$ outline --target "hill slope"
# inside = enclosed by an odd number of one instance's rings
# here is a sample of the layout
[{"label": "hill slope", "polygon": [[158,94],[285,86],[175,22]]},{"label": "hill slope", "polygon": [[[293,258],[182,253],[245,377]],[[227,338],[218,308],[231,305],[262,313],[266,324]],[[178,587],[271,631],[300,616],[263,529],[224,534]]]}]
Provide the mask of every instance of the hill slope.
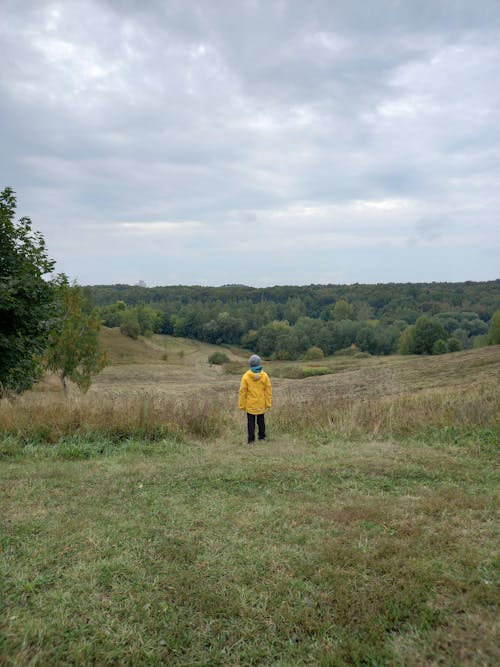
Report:
[{"label": "hill slope", "polygon": [[[487,380],[500,381],[500,345],[436,356],[397,356],[361,358],[341,357],[334,356],[317,362],[265,362],[266,369],[272,377],[276,400],[284,393],[305,397],[319,390],[325,396],[359,398],[417,392],[427,388],[466,387],[471,384]],[[232,392],[237,391],[240,373],[246,371],[248,352],[234,348],[230,350],[193,340],[158,335],[135,341],[120,334],[118,330],[106,329],[101,336],[110,365],[95,379],[92,391],[99,392],[111,387],[116,391],[130,391],[140,388],[166,393],[189,395]],[[208,363],[208,355],[220,349],[233,361],[230,374],[224,373],[223,368]],[[302,368],[320,368],[325,375],[295,380],[280,376]]]}]

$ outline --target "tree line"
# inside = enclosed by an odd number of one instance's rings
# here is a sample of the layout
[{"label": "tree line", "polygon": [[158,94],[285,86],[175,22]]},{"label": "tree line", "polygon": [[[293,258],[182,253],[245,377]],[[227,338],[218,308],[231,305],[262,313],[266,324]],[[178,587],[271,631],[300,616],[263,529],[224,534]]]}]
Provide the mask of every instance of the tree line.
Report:
[{"label": "tree line", "polygon": [[323,356],[351,348],[371,354],[439,354],[500,342],[495,334],[500,310],[500,280],[481,282],[411,284],[279,286],[264,288],[230,285],[221,287],[177,286],[148,288],[128,285],[94,286],[89,288],[104,324],[108,326],[119,326],[124,334],[135,337],[153,332],[192,338],[215,344],[240,345],[266,357],[278,359],[297,359],[313,354]]}]

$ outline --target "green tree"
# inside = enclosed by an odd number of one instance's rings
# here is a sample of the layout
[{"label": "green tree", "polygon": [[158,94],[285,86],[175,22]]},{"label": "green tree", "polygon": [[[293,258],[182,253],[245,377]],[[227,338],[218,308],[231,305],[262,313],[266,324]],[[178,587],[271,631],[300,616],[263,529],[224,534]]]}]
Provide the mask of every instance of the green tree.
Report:
[{"label": "green tree", "polygon": [[348,320],[352,319],[354,314],[354,307],[345,300],[340,298],[336,303],[332,311],[332,317],[335,321]]},{"label": "green tree", "polygon": [[399,341],[398,349],[399,353],[404,355],[409,354],[413,354],[415,347],[415,325],[409,325],[401,334]]},{"label": "green tree", "polygon": [[16,204],[16,197],[13,190],[7,186],[0,194],[0,396],[7,391],[21,392],[31,387],[43,371],[40,355],[45,347],[48,336],[48,328],[47,323],[51,316],[54,300],[54,285],[43,278],[54,269],[54,261],[48,258],[44,239],[40,232],[33,232],[30,218],[24,217],[15,222]]},{"label": "green tree", "polygon": [[493,345],[500,344],[500,310],[494,313],[491,321],[488,333],[488,344]]},{"label": "green tree", "polygon": [[459,339],[452,336],[447,340],[448,348],[449,352],[454,352],[459,351],[462,349],[462,345],[460,340]]},{"label": "green tree", "polygon": [[99,314],[102,322],[105,326],[112,327],[117,327],[121,325],[122,317],[127,308],[125,302],[120,300],[115,303],[107,306],[101,306],[99,309]]},{"label": "green tree", "polygon": [[254,329],[250,329],[247,333],[243,335],[241,339],[241,343],[244,348],[251,349],[255,346],[258,336],[258,331]]},{"label": "green tree", "polygon": [[447,353],[449,350],[448,346],[446,341],[442,339],[438,339],[434,344],[433,346],[432,353],[434,355],[438,355]]},{"label": "green tree", "polygon": [[140,328],[140,333],[143,335],[150,335],[153,333],[157,333],[161,331],[162,317],[161,313],[149,306],[147,306],[143,303],[141,303],[135,308],[138,323]]},{"label": "green tree", "polygon": [[439,321],[424,315],[419,317],[415,325],[414,344],[413,354],[432,354],[433,352],[434,344],[441,339],[445,342],[448,337],[446,331]]},{"label": "green tree", "polygon": [[140,327],[135,309],[129,309],[123,313],[121,317],[120,332],[124,335],[136,340],[141,332]]},{"label": "green tree", "polygon": [[64,276],[58,286],[57,297],[58,311],[56,320],[50,333],[46,357],[47,368],[59,374],[65,393],[67,392],[67,379],[75,382],[82,391],[86,392],[91,384],[92,376],[98,373],[105,366],[105,358],[100,349],[99,340],[100,319],[97,309],[92,308],[81,287],[75,284],[71,286]]}]

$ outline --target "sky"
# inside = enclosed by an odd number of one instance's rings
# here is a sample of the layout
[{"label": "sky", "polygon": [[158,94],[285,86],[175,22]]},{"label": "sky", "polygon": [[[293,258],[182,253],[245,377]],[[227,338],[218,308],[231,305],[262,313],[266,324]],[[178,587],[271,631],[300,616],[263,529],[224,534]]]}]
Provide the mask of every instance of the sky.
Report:
[{"label": "sky", "polygon": [[11,185],[18,197],[18,216],[27,215],[44,237],[57,269],[82,284],[212,285],[243,284],[254,286],[488,280],[500,278],[500,0],[167,0],[0,0],[0,189]]}]

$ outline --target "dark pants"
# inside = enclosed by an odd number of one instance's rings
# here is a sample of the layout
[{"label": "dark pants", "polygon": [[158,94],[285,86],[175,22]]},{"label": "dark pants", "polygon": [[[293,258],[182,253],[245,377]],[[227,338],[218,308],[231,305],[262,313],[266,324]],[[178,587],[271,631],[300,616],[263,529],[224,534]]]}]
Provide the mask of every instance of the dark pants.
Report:
[{"label": "dark pants", "polygon": [[264,414],[254,415],[247,412],[248,436],[248,442],[255,442],[255,423],[257,420],[258,430],[258,436],[259,440],[264,440],[266,436],[265,435],[265,419]]}]

